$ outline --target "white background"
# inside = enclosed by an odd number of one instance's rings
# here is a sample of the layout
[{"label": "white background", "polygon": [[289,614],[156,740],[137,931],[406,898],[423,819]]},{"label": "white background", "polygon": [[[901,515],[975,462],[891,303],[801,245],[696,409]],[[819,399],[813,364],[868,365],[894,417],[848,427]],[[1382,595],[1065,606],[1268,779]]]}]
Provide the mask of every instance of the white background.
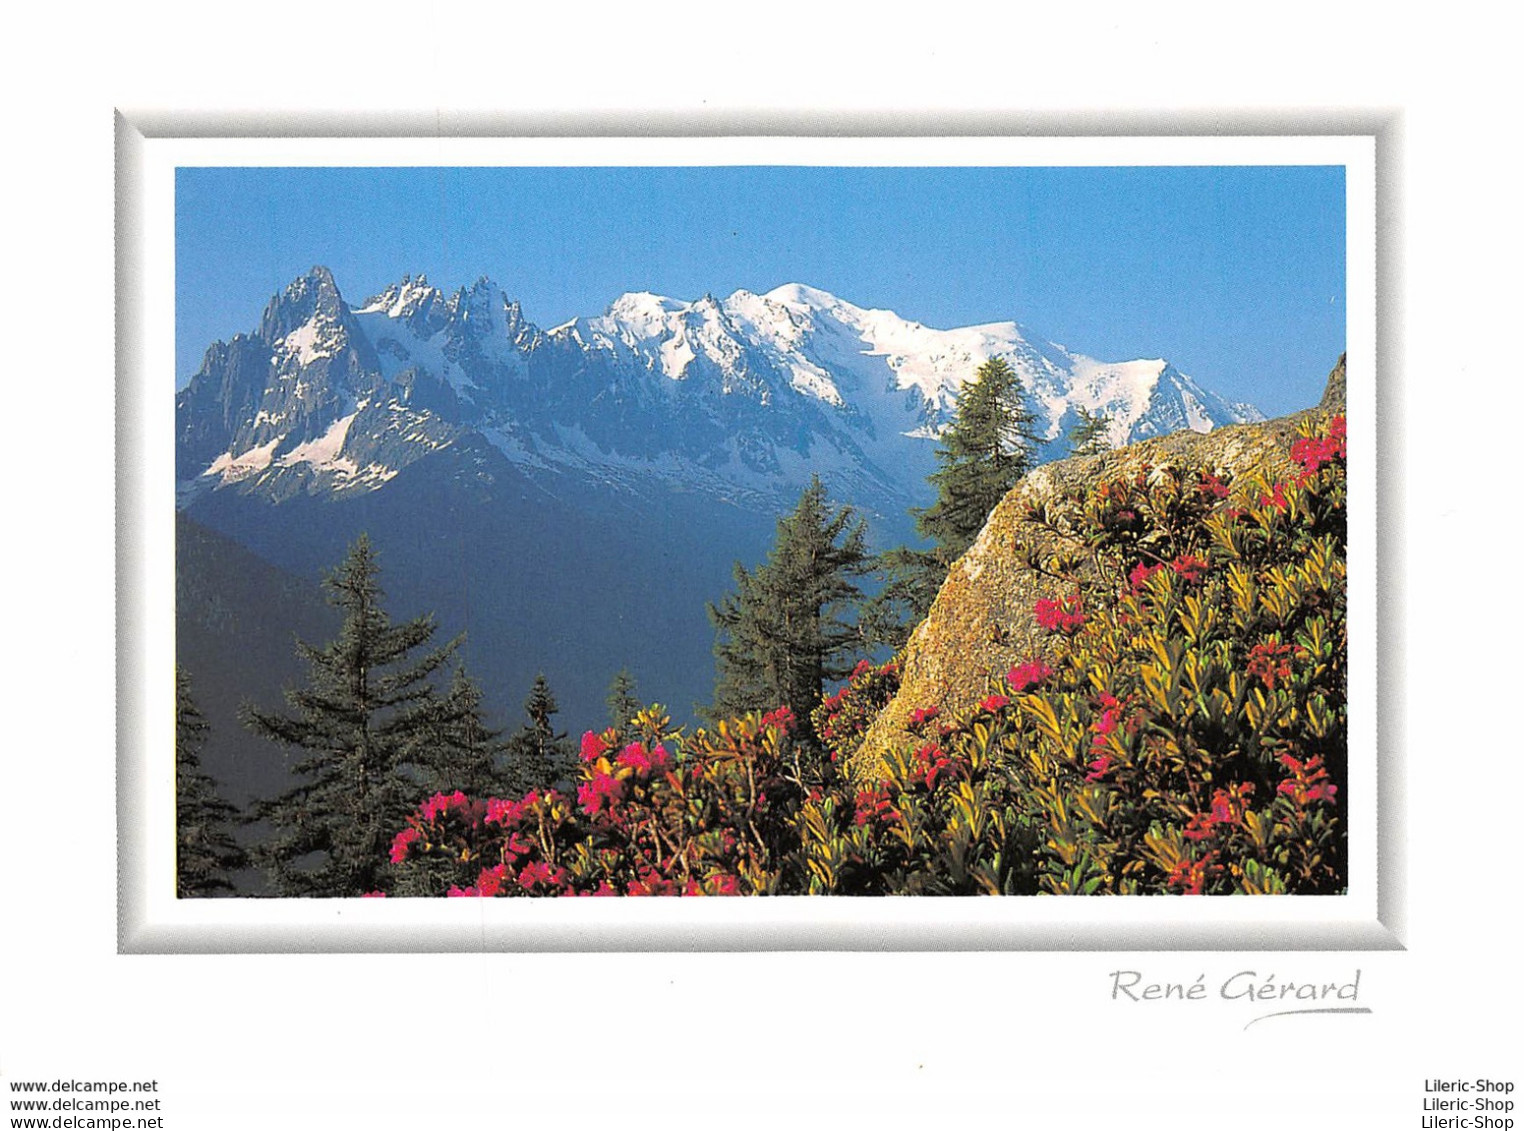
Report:
[{"label": "white background", "polygon": [[[16,1079],[159,1079],[169,1129],[408,1127],[483,1118],[508,1127],[544,1117],[574,1127],[612,1118],[684,1126],[938,1125],[976,1116],[1000,1126],[1170,1126],[1197,1121],[1252,1127],[1419,1127],[1425,1078],[1489,1076],[1524,1084],[1517,1048],[1518,773],[1515,464],[1502,424],[1518,379],[1511,357],[1520,297],[1514,36],[1475,5],[1453,4],[1413,23],[1348,16],[1331,4],[1279,4],[1228,18],[1220,5],[1086,4],[1077,18],[944,3],[928,14],[846,16],[823,4],[579,7],[263,4],[225,11],[207,3],[118,5],[100,17],[28,7],[8,18],[4,261],[0,270],[7,606],[0,805],[0,1092]],[[115,936],[112,111],[482,110],[743,112],[1065,113],[1190,115],[1197,125],[1286,112],[1400,112],[1397,289],[1386,300],[1398,353],[1383,360],[1384,406],[1397,418],[1382,458],[1392,489],[1382,521],[1400,529],[1399,551],[1384,567],[1404,615],[1383,627],[1406,770],[1404,952],[1349,954],[1066,954],[117,956]],[[1319,982],[1360,974],[1365,1015],[1282,1018],[1242,1027],[1258,1011],[1233,1002],[1135,1004],[1108,1000],[1109,972],[1122,966],[1166,980],[1217,982],[1239,970]]]}]

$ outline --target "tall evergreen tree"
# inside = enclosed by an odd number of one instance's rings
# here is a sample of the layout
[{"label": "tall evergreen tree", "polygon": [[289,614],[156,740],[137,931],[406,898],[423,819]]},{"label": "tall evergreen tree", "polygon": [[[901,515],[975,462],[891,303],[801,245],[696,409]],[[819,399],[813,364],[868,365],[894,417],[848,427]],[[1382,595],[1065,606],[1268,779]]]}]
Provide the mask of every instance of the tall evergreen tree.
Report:
[{"label": "tall evergreen tree", "polygon": [[278,796],[258,803],[254,814],[272,827],[273,837],[255,850],[258,861],[268,870],[278,894],[297,896],[354,896],[389,887],[388,845],[417,801],[421,783],[409,762],[437,714],[432,676],[447,662],[459,641],[424,652],[436,629],[431,618],[422,617],[394,624],[384,610],[376,554],[364,534],[325,581],[329,599],[344,615],[337,638],[320,648],[298,641],[298,652],[310,668],[306,686],[286,691],[289,713],[267,712],[246,705],[243,720],[252,731],[299,752],[291,768],[297,783]]},{"label": "tall evergreen tree", "polygon": [[1035,420],[1015,372],[1004,358],[993,358],[981,365],[972,380],[961,388],[952,420],[943,432],[937,454],[939,469],[928,478],[939,496],[929,508],[912,510],[920,534],[934,544],[928,548],[901,547],[887,552],[880,558],[885,584],[866,609],[865,619],[872,642],[899,648],[917,623],[925,617],[953,562],[971,546],[993,508],[1034,465],[1036,445]]},{"label": "tall evergreen tree", "polygon": [[788,705],[808,734],[810,712],[820,702],[826,683],[846,677],[865,645],[856,615],[861,592],[855,580],[872,569],[873,560],[866,547],[866,525],[850,507],[830,508],[822,482],[815,476],[792,512],[779,520],[774,547],[765,562],[753,571],[735,563],[736,589],[707,610],[717,630],[715,698],[708,714],[715,719]]},{"label": "tall evergreen tree", "polygon": [[1110,426],[1110,418],[1104,413],[1093,414],[1084,406],[1077,406],[1077,423],[1068,431],[1067,438],[1071,456],[1087,456],[1110,450],[1111,445],[1106,434]]},{"label": "tall evergreen tree", "polygon": [[939,468],[929,478],[939,493],[935,504],[915,513],[919,533],[936,543],[935,554],[943,570],[970,547],[995,505],[1033,466],[1036,446],[1035,421],[1016,373],[1004,358],[992,358],[979,367],[972,381],[961,389],[953,418],[942,434],[937,453]]},{"label": "tall evergreen tree", "polygon": [[544,674],[539,673],[523,706],[528,720],[506,743],[507,778],[512,794],[523,794],[532,789],[542,790],[567,783],[574,767],[573,748],[566,732],[556,732],[553,720],[560,708]]},{"label": "tall evergreen tree", "polygon": [[622,743],[628,742],[633,735],[632,721],[644,706],[636,692],[636,683],[628,668],[621,668],[612,681],[605,699],[610,725],[619,735]]},{"label": "tall evergreen tree", "polygon": [[200,757],[210,726],[193,701],[188,673],[176,668],[176,767],[177,895],[182,898],[230,894],[234,889],[232,874],[248,866],[248,856],[233,838],[232,829],[239,819],[239,809],[219,794],[216,781],[202,768]]},{"label": "tall evergreen tree", "polygon": [[429,790],[447,793],[462,791],[474,797],[492,796],[511,789],[498,763],[506,748],[501,731],[488,727],[483,718],[481,689],[462,667],[457,666],[445,695],[433,699],[424,725],[414,739],[408,759],[420,767]]}]

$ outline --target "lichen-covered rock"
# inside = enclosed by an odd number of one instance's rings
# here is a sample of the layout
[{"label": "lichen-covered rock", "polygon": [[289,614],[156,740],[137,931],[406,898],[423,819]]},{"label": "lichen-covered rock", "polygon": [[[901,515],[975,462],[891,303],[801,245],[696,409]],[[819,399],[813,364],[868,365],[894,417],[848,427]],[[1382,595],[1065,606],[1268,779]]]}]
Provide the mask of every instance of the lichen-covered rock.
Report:
[{"label": "lichen-covered rock", "polygon": [[1241,476],[1259,471],[1268,478],[1286,478],[1298,470],[1288,454],[1303,418],[1336,410],[1344,403],[1344,359],[1340,357],[1319,407],[1267,422],[1221,427],[1207,434],[1184,431],[1093,456],[1077,457],[1040,466],[1016,485],[995,508],[974,545],[953,566],[926,619],[912,635],[901,658],[902,684],[898,693],[873,722],[848,763],[849,773],[860,782],[883,777],[885,754],[914,740],[906,725],[915,709],[936,706],[943,717],[965,717],[1011,666],[1036,657],[1051,658],[1050,649],[1062,646],[1062,638],[1038,628],[1032,613],[1037,599],[1062,597],[1068,588],[1032,567],[1069,550],[1053,535],[1024,520],[1034,508],[1049,500],[1151,468],[1173,465]]}]

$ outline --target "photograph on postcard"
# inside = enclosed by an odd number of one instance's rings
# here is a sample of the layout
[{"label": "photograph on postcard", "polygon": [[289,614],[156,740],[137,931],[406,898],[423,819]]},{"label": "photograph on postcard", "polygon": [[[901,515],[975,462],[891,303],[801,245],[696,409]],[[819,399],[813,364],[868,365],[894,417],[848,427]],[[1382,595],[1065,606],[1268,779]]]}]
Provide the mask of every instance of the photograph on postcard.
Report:
[{"label": "photograph on postcard", "polygon": [[[917,160],[671,160],[531,159],[451,164],[167,158],[173,270],[172,296],[173,436],[147,505],[173,515],[174,886],[177,899],[724,896],[1155,896],[1159,908],[1196,896],[1374,898],[1374,650],[1350,639],[1373,595],[1369,323],[1374,275],[1350,265],[1349,231],[1370,216],[1368,156],[1181,157],[1179,138],[1163,160]],[[155,370],[144,394],[167,425],[171,374]]]}]

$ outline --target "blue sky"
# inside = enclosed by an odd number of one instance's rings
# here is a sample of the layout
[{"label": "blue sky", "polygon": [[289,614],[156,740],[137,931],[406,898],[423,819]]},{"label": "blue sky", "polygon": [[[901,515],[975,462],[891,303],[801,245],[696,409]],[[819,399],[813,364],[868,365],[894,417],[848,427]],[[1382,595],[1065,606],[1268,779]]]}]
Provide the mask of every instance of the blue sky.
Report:
[{"label": "blue sky", "polygon": [[403,275],[423,273],[446,290],[489,275],[542,327],[601,312],[622,292],[648,290],[684,300],[800,282],[940,328],[1014,319],[1033,334],[1106,361],[1161,356],[1217,392],[1277,414],[1311,405],[1345,342],[1344,175],[1336,167],[966,168],[594,167],[341,169],[181,168],[176,179],[177,388],[188,380],[210,342],[254,329],[270,296],[315,264],[329,266],[347,300],[356,305]]}]

